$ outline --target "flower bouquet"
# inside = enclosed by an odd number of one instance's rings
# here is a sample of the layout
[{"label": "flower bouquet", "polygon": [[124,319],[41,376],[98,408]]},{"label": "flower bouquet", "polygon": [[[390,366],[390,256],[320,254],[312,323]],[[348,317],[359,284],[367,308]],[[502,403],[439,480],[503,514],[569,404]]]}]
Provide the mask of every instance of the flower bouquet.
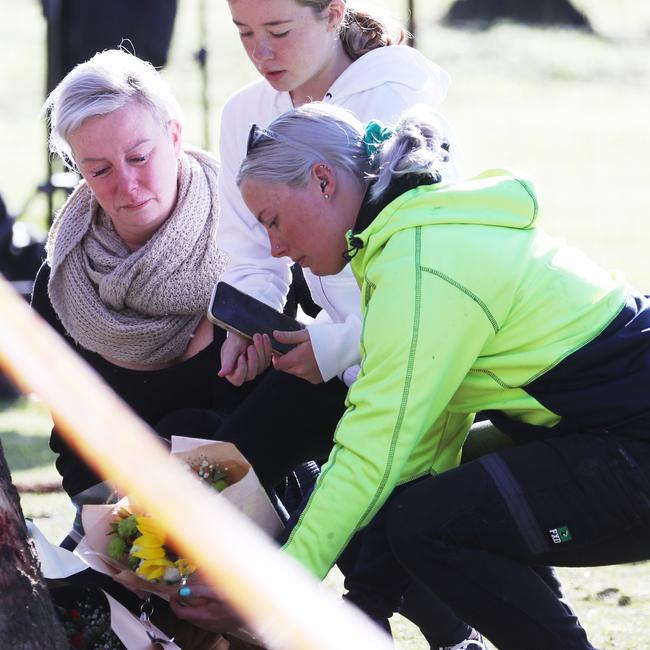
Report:
[{"label": "flower bouquet", "polygon": [[195,568],[189,561],[177,555],[171,547],[167,545],[165,531],[149,516],[135,513],[123,504],[114,510],[107,550],[109,557],[121,565],[125,564],[138,576],[152,583],[176,584],[193,573]]},{"label": "flower bouquet", "polygon": [[[190,561],[177,555],[173,549],[166,542],[165,532],[152,517],[145,514],[137,514],[123,505],[114,509],[107,549],[108,555],[118,563],[125,564],[138,576],[150,582],[175,585],[193,573],[197,569]],[[185,466],[214,490],[220,492],[228,486],[228,477],[218,464],[202,455]]]},{"label": "flower bouquet", "polygon": [[[167,599],[178,591],[181,582],[197,569],[190,561],[179,556],[168,542],[166,533],[151,516],[134,506],[126,498],[113,505],[84,505],[81,513],[85,534],[75,552],[92,568],[106,574],[136,592],[152,593]],[[272,537],[282,530],[282,523],[248,462],[232,444],[178,437],[172,437],[172,454],[184,462],[188,469],[200,480],[208,482],[215,491],[215,498],[226,498]]]}]

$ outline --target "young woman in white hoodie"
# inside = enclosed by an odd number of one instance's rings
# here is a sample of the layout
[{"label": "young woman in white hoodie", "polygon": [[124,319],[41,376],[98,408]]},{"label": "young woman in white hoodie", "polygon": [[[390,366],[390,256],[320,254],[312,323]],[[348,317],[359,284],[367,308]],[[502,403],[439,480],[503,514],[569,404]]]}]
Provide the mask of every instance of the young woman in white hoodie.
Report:
[{"label": "young woman in white hoodie", "polygon": [[[240,90],[227,101],[222,111],[220,150],[221,166],[219,192],[221,214],[219,236],[222,247],[232,259],[223,279],[278,309],[283,308],[291,279],[291,259],[273,257],[267,234],[245,205],[234,181],[246,152],[248,134],[252,122],[263,128],[281,114],[308,101],[328,101],[348,109],[361,119],[393,122],[404,109],[416,104],[425,104],[435,109],[445,99],[450,82],[449,74],[416,50],[405,45],[407,32],[347,6],[344,0],[228,0],[231,14],[247,54],[263,78]],[[284,336],[299,344],[296,349],[275,362],[276,368],[316,383],[338,377],[349,385],[356,375],[355,367],[360,359],[358,347],[360,336],[359,290],[347,266],[341,273],[330,278],[317,278],[305,269],[304,275],[313,299],[322,310],[304,332]],[[222,350],[223,374],[237,384],[258,374],[268,361],[269,353],[246,356],[252,351],[243,339],[230,335]],[[459,158],[457,147],[451,142],[452,175]]]},{"label": "young woman in white hoodie", "polygon": [[[271,250],[267,232],[245,205],[235,180],[246,151],[251,124],[264,127],[286,111],[310,101],[329,101],[353,111],[360,119],[393,122],[407,107],[423,103],[435,109],[444,101],[451,80],[446,71],[406,44],[407,33],[364,12],[352,10],[341,0],[228,0],[230,11],[248,57],[263,77],[235,93],[223,107],[220,131],[219,244],[232,260],[221,279],[281,311],[284,307],[292,278],[291,259]],[[237,386],[254,379],[259,382],[244,406],[220,427],[217,437],[235,442],[267,486],[299,463],[311,459],[324,459],[331,449],[334,429],[345,408],[345,395],[358,370],[361,323],[359,288],[348,266],[336,276],[318,277],[305,268],[304,277],[313,301],[322,309],[305,330],[276,335],[280,341],[297,345],[290,353],[272,359],[274,368],[266,372],[272,358],[268,337],[256,336],[253,342],[231,333],[221,348],[221,375]],[[346,585],[349,599],[386,626],[401,569],[390,556],[380,521],[359,541],[355,564],[348,559]],[[484,648],[479,636],[440,603],[427,603],[428,593],[409,597],[410,611],[402,612],[420,626],[432,646],[476,650]],[[178,615],[208,627],[219,627],[224,619],[218,614],[212,618],[209,608],[177,607]],[[457,176],[458,150],[443,117],[439,117],[450,144],[449,176]],[[200,415],[195,421],[200,428],[207,421]],[[191,587],[195,595],[201,595],[201,585]]]}]

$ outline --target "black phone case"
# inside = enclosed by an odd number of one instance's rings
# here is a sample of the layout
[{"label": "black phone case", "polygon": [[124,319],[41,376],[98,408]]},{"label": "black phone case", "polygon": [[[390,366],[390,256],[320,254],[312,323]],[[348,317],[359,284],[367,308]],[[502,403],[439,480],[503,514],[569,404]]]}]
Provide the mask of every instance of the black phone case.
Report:
[{"label": "black phone case", "polygon": [[256,333],[269,334],[273,351],[280,354],[284,354],[292,349],[294,345],[280,343],[272,337],[273,330],[286,331],[295,331],[304,329],[304,324],[288,316],[277,311],[271,307],[225,282],[221,281],[215,285],[207,315],[210,321],[227,330],[235,332],[249,339]]}]

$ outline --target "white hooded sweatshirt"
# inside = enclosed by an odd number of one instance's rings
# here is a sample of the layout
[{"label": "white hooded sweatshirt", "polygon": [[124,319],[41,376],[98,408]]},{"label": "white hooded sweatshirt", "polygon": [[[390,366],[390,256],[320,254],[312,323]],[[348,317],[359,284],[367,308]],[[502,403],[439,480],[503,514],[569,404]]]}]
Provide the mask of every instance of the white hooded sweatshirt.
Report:
[{"label": "white hooded sweatshirt", "polygon": [[[230,263],[221,279],[279,310],[284,306],[291,278],[291,258],[272,258],[268,237],[264,228],[246,206],[236,184],[236,176],[245,155],[250,127],[253,123],[266,128],[276,117],[293,108],[289,93],[275,91],[266,80],[261,79],[245,87],[229,98],[223,109],[221,123],[219,198],[221,212],[218,233],[219,245],[230,257]],[[330,88],[324,99],[351,111],[362,121],[376,119],[388,124],[394,123],[403,111],[417,104],[424,104],[435,110],[446,96],[450,81],[448,73],[413,48],[398,45],[377,48],[357,59],[342,73]],[[360,359],[359,343],[361,331],[360,292],[348,265],[338,275],[318,277],[305,268],[304,275],[314,301],[323,309],[307,327],[319,369],[325,381],[339,375],[349,386],[356,376]],[[460,156],[448,125],[441,117],[441,123],[451,144],[452,163],[445,177],[456,177]]]}]

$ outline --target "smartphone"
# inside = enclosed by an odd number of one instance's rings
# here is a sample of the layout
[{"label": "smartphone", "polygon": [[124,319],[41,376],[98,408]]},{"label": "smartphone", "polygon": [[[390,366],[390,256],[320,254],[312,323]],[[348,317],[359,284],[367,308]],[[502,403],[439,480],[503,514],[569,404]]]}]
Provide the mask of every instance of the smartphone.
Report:
[{"label": "smartphone", "polygon": [[304,329],[304,324],[276,310],[255,298],[237,289],[226,282],[220,281],[214,287],[207,315],[210,321],[225,329],[241,335],[250,340],[255,333],[268,334],[270,338],[273,351],[278,354],[283,354],[291,350],[295,345],[281,343],[275,340],[272,335],[273,330],[286,331],[295,331]]}]

